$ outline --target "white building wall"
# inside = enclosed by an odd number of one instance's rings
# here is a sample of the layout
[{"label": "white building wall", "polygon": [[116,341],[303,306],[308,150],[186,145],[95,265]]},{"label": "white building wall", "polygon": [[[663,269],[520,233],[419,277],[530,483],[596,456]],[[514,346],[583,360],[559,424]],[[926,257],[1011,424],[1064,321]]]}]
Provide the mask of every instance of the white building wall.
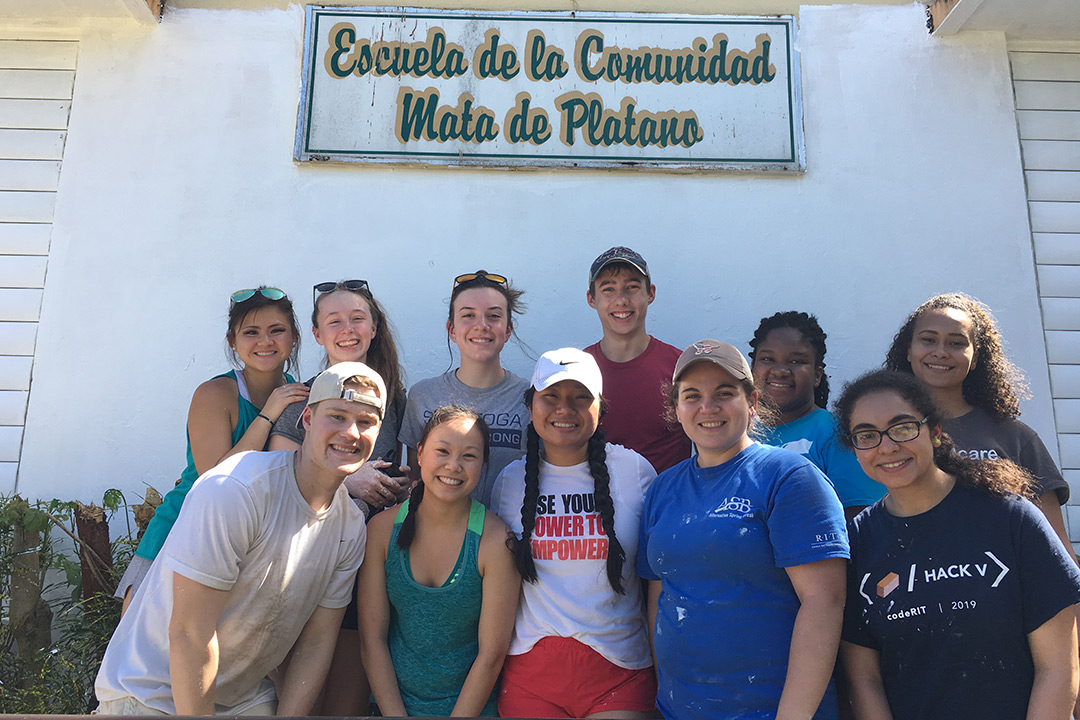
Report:
[{"label": "white building wall", "polygon": [[53,212],[61,166],[77,58],[78,42],[13,39],[0,30],[0,492],[11,493],[15,486],[32,373],[40,306],[45,280]]},{"label": "white building wall", "polygon": [[[1059,45],[1014,45],[1010,55],[1031,220],[1055,414],[1062,469],[1070,484],[1080,489],[1080,46],[1067,51]],[[1080,502],[1070,503],[1067,512],[1073,540],[1080,540]]]},{"label": "white building wall", "polygon": [[[225,368],[225,317],[229,292],[267,282],[291,292],[302,316],[309,314],[313,281],[366,277],[396,323],[410,381],[439,373],[449,366],[444,326],[452,276],[481,267],[509,275],[525,290],[529,309],[517,327],[536,351],[595,341],[599,322],[584,300],[588,264],[611,244],[630,244],[650,261],[658,291],[648,319],[651,332],[678,346],[711,335],[745,348],[760,317],[792,307],[816,312],[829,334],[828,368],[836,385],[877,364],[907,312],[934,293],[963,289],[995,308],[1016,361],[1030,372],[1034,396],[1023,417],[1045,437],[1053,434],[1050,394],[1006,48],[1000,33],[970,33],[942,40],[927,36],[923,6],[914,5],[803,7],[799,21],[807,165],[805,175],[669,174],[651,172],[462,170],[293,164],[292,157],[303,37],[303,9],[234,11],[172,10],[157,29],[114,29],[98,25],[83,32],[70,128],[59,192],[18,484],[24,494],[94,499],[112,485],[138,496],[145,482],[165,490],[183,465],[185,413],[196,384]],[[516,372],[527,376],[532,361],[509,347],[503,361]],[[315,371],[319,348],[305,337],[304,375]]]}]

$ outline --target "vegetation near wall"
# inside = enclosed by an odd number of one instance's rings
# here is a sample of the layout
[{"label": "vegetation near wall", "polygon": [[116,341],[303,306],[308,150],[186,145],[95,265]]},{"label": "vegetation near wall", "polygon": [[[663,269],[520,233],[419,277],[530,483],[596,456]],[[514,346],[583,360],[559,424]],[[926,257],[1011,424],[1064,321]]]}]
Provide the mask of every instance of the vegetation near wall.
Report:
[{"label": "vegetation near wall", "polygon": [[[114,489],[106,492],[101,506],[61,501],[27,501],[17,496],[0,496],[0,713],[38,714],[42,713],[87,714],[96,706],[92,687],[103,652],[120,617],[120,601],[111,596],[160,497],[151,489],[145,502],[130,508],[122,492]],[[122,511],[126,534],[110,541],[110,518]]]}]

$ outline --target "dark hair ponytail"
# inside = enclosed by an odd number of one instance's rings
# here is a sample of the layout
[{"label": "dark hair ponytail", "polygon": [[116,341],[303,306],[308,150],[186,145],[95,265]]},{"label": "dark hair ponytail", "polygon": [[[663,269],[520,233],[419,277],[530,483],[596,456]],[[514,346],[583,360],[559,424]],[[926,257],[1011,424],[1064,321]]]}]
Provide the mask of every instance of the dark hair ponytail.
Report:
[{"label": "dark hair ponytail", "polygon": [[408,501],[409,507],[406,516],[399,529],[397,539],[397,545],[402,550],[408,550],[415,535],[417,511],[422,501],[424,493],[424,486],[423,482],[418,482],[412,490]]},{"label": "dark hair ponytail", "polygon": [[617,594],[625,594],[622,579],[622,573],[625,560],[625,552],[616,537],[614,526],[614,506],[610,491],[610,479],[606,463],[606,439],[602,430],[598,428],[588,441],[588,463],[594,482],[594,495],[595,505],[609,541],[607,561],[607,573],[609,581]]},{"label": "dark hair ponytail", "polygon": [[523,580],[533,583],[538,579],[532,555],[531,536],[535,526],[536,514],[539,497],[539,464],[540,458],[539,437],[531,421],[527,427],[527,441],[524,497],[521,510],[522,535],[512,543],[515,565]]}]

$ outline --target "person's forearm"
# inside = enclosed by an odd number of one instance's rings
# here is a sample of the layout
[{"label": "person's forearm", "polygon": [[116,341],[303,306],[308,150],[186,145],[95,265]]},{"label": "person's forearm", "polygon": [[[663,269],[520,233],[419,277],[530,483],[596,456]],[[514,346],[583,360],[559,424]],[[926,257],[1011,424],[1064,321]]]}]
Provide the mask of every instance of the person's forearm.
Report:
[{"label": "person's forearm", "polygon": [[836,658],[841,629],[843,606],[830,603],[823,598],[810,598],[801,605],[795,620],[790,647],[787,673],[778,708],[777,720],[806,720],[813,717],[819,706],[829,682]]},{"label": "person's forearm", "polygon": [[218,665],[218,647],[216,634],[213,635],[208,643],[199,641],[195,636],[182,630],[171,630],[169,654],[170,668],[170,680],[175,707],[178,715],[214,715],[216,684]]},{"label": "person's forearm", "polygon": [[400,692],[388,647],[385,642],[368,644],[362,640],[362,656],[364,666],[372,693],[383,717],[403,717],[407,715]]},{"label": "person's forearm", "polygon": [[505,653],[499,656],[491,655],[486,657],[482,654],[478,656],[472,665],[453,709],[450,714],[451,717],[479,717],[489,697],[501,671],[505,658]]}]

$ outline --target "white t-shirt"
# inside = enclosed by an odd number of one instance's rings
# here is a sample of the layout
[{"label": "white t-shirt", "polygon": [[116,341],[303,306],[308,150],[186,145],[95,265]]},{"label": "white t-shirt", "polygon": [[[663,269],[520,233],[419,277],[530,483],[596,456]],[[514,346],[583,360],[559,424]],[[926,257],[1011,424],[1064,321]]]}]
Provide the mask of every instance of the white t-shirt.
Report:
[{"label": "white t-shirt", "polygon": [[[638,453],[618,445],[608,444],[606,462],[610,478],[610,491],[615,510],[615,534],[626,555],[622,576],[625,594],[616,594],[607,577],[608,540],[594,502],[594,482],[587,463],[564,468],[540,461],[540,497],[531,544],[538,578],[535,583],[524,582],[509,654],[518,655],[529,651],[542,637],[555,636],[577,639],[620,667],[638,669],[652,666],[639,580],[635,572],[640,519],[645,494],[656,475],[650,463]],[[521,511],[524,495],[525,458],[510,463],[497,478],[493,491],[491,508],[519,537],[522,530]]]},{"label": "white t-shirt", "polygon": [[353,581],[364,554],[367,533],[362,515],[341,486],[327,510],[316,513],[302,497],[293,472],[294,452],[243,452],[227,459],[195,481],[173,528],[110,642],[94,685],[99,701],[133,697],[146,706],[175,715],[170,681],[168,628],[173,606],[173,572],[230,594],[217,623],[219,658],[216,697],[219,714],[233,714],[275,697],[273,686],[266,675],[284,659],[317,606],[340,608],[349,604]]}]

